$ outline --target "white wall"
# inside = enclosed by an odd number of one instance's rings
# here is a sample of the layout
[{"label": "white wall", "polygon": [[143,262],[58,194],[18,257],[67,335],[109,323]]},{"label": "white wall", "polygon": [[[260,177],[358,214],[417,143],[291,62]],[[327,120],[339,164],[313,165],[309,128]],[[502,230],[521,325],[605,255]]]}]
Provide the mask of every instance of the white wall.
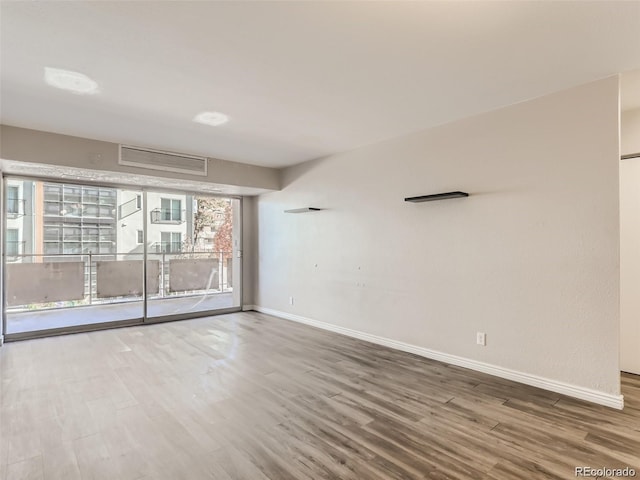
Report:
[{"label": "white wall", "polygon": [[635,109],[622,112],[621,117],[621,155],[640,153],[640,109]]},{"label": "white wall", "polygon": [[[143,253],[144,248],[143,244],[137,244],[137,230],[143,230],[145,221],[142,208],[130,214],[124,218],[120,218],[119,210],[116,224],[117,236],[117,246],[116,251],[119,253],[131,253],[135,254],[130,259],[135,259],[142,260],[141,254]],[[123,189],[119,188],[117,191],[117,202],[118,208],[124,204],[135,200],[138,195],[143,196],[141,191]],[[149,235],[149,242],[159,241],[159,239],[152,238]]]},{"label": "white wall", "polygon": [[[619,343],[618,78],[610,78],[443,126],[287,169],[283,176],[283,191],[261,195],[258,200],[259,268],[255,301],[260,307],[299,316],[551,380],[557,384],[577,386],[582,393],[594,391],[619,400]],[[462,189],[472,194],[469,198],[419,204],[404,203],[403,197]],[[282,210],[308,206],[326,209],[318,213],[286,214]],[[487,347],[476,346],[476,331],[487,332]]]},{"label": "white wall", "polygon": [[[621,246],[620,258],[621,266],[621,329],[620,366],[623,371],[640,374],[640,158],[621,160],[620,165],[620,204]],[[624,112],[621,116],[621,150],[622,154],[640,153],[640,109]]]}]

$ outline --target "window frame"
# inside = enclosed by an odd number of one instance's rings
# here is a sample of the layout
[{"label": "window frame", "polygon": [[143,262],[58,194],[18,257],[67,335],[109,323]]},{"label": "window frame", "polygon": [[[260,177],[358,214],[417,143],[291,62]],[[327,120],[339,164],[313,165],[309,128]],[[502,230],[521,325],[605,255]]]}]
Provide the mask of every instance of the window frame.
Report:
[{"label": "window frame", "polygon": [[[16,228],[6,228],[5,231],[6,238],[5,245],[5,252],[8,257],[17,257],[20,253],[20,229]],[[9,240],[10,236],[13,236],[13,233],[15,233],[15,240]],[[8,234],[12,231],[12,235]],[[9,247],[11,244],[11,248]]]},{"label": "window frame", "polygon": [[[18,215],[20,212],[20,187],[16,185],[7,185],[7,195],[6,193],[7,206],[6,213],[9,215]],[[15,196],[12,196],[10,192],[15,192]]]},{"label": "window frame", "polygon": [[[180,253],[182,250],[182,232],[164,231],[160,233],[161,242],[161,247],[162,253]],[[178,239],[176,242],[176,238]]]},{"label": "window frame", "polygon": [[182,199],[176,199],[172,198],[162,197],[160,200],[161,207],[160,208],[162,221],[171,222],[182,222]]}]

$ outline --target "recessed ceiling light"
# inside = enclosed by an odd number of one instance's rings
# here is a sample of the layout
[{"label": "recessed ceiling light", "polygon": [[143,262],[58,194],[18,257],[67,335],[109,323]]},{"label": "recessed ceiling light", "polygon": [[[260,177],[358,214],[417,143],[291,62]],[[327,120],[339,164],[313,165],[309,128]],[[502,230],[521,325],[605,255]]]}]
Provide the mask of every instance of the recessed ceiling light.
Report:
[{"label": "recessed ceiling light", "polygon": [[53,87],[72,92],[72,93],[85,95],[98,93],[98,83],[87,76],[81,73],[67,70],[48,67],[45,67],[45,73],[44,78],[46,83]]},{"label": "recessed ceiling light", "polygon": [[218,126],[228,122],[230,117],[222,113],[218,112],[203,112],[196,115],[193,119],[193,121],[199,123],[211,126]]}]

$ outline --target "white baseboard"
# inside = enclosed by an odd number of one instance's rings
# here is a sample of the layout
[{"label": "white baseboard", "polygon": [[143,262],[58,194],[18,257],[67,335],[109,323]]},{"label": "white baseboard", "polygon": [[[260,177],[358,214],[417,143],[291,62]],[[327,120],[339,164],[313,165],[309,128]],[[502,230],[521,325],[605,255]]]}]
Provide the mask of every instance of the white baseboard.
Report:
[{"label": "white baseboard", "polygon": [[255,310],[255,306],[253,305],[243,305],[242,307],[242,311],[251,311]]},{"label": "white baseboard", "polygon": [[620,410],[624,408],[624,399],[622,395],[610,394],[514,370],[413,345],[406,343],[319,321],[289,313],[254,305],[252,309],[259,312],[304,324],[363,340],[372,343],[411,353],[431,359],[485,373],[569,396]]}]

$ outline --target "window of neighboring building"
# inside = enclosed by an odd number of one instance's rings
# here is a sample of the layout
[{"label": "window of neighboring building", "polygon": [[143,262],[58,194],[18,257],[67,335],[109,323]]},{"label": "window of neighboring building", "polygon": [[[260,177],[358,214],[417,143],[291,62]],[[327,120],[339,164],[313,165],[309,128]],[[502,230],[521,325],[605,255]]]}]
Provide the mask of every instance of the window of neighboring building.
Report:
[{"label": "window of neighboring building", "polygon": [[115,227],[117,210],[116,200],[117,194],[115,188],[51,183],[43,183],[44,197],[43,221],[44,233],[44,254],[68,254],[95,253],[108,254],[115,253],[116,245],[116,231]]},{"label": "window of neighboring building", "polygon": [[182,238],[182,234],[179,232],[161,232],[161,245],[163,253],[173,253],[181,251]]},{"label": "window of neighboring building", "polygon": [[7,186],[7,214],[19,214],[19,186]]},{"label": "window of neighboring building", "polygon": [[136,208],[141,209],[142,207],[142,196],[140,195],[136,195]]},{"label": "window of neighboring building", "polygon": [[174,221],[178,222],[181,221],[181,214],[182,210],[181,203],[182,203],[180,199],[161,198],[161,204],[162,220],[167,221]]},{"label": "window of neighboring building", "polygon": [[19,229],[6,229],[6,255],[12,257],[16,256],[20,254],[19,241]]},{"label": "window of neighboring building", "polygon": [[137,230],[137,243],[139,244],[143,244],[144,242],[144,235],[143,230]]}]

